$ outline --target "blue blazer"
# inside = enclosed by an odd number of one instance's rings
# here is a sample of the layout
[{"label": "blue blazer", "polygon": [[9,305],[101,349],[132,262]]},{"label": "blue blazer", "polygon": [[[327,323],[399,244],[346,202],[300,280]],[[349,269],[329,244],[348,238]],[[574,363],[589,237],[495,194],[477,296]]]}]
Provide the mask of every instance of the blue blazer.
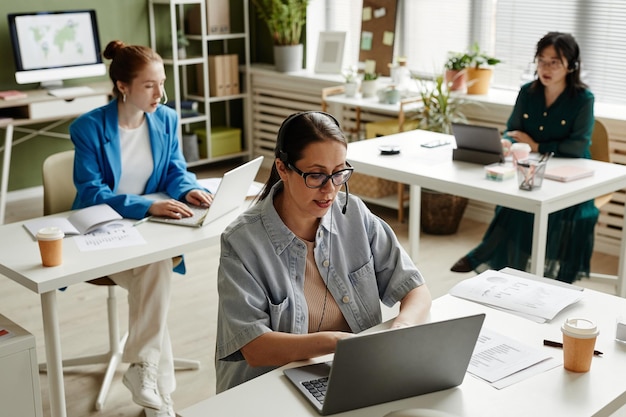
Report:
[{"label": "blue blazer", "polygon": [[[153,201],[140,195],[128,194],[116,194],[121,174],[121,155],[118,122],[117,100],[112,100],[109,104],[91,111],[77,118],[69,127],[70,135],[75,148],[74,182],[78,191],[73,206],[73,210],[103,203],[110,204],[123,218],[140,219],[146,216]],[[144,194],[162,192],[177,200],[184,201],[184,197],[191,189],[205,189],[197,183],[195,175],[187,171],[185,161],[180,149],[177,135],[178,119],[176,112],[166,106],[159,106],[154,113],[146,113],[154,166],[153,172],[147,182]]]}]

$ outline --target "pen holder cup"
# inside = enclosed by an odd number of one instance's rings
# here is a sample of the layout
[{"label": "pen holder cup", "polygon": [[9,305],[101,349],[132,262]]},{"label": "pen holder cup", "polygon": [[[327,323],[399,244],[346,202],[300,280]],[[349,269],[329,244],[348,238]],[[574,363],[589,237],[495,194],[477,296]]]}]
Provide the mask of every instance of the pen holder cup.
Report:
[{"label": "pen holder cup", "polygon": [[517,161],[517,175],[519,187],[522,190],[532,191],[533,189],[537,189],[541,187],[544,177],[546,166],[546,161],[541,162],[537,160],[526,159],[526,160]]}]

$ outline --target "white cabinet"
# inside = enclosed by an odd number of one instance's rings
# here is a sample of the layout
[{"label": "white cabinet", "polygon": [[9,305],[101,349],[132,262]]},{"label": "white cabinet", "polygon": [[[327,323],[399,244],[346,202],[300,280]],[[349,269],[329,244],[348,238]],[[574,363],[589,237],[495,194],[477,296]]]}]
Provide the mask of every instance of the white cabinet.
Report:
[{"label": "white cabinet", "polygon": [[[250,128],[246,122],[250,113],[249,78],[249,9],[248,0],[149,0],[149,14],[151,47],[163,57],[168,79],[166,86],[169,100],[179,115],[181,144],[191,144],[187,135],[198,133],[198,159],[186,161],[191,166],[241,157],[251,158]],[[184,33],[189,42],[185,58],[178,55],[178,33]],[[231,88],[217,90],[217,80],[228,73],[228,80],[233,80]],[[217,31],[214,26],[209,27],[208,21],[214,21],[217,15],[227,23]],[[184,109],[189,102],[197,102],[197,109]],[[221,132],[220,136],[210,134],[211,130]],[[225,130],[231,133],[224,135]]]},{"label": "white cabinet", "polygon": [[11,337],[0,336],[0,415],[27,417],[43,417],[42,406],[35,342],[35,337],[0,314],[0,330],[8,331]]}]

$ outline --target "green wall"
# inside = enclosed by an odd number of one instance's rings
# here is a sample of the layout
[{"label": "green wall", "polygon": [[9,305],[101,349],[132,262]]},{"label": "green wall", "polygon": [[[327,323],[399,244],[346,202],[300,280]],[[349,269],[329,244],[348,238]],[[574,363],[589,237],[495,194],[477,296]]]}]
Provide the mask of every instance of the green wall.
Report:
[{"label": "green wall", "polygon": [[[118,39],[128,43],[149,45],[148,0],[2,0],[0,4],[0,15],[5,16],[10,13],[86,9],[95,9],[97,14],[101,46],[102,49],[111,40]],[[46,156],[72,147],[70,140],[40,136],[13,146],[8,190],[14,190],[41,185],[41,165]],[[12,57],[12,49],[9,37],[7,18],[0,19],[0,50],[5,58],[0,66],[0,90],[15,89],[35,89],[37,85],[19,85],[15,83],[14,74],[15,69]],[[75,84],[108,79],[104,77],[76,80],[67,84]],[[67,123],[54,130],[67,133]],[[4,129],[0,129],[0,143],[4,143]],[[19,139],[23,134],[15,132],[14,141]],[[45,125],[32,125],[37,128]]]}]

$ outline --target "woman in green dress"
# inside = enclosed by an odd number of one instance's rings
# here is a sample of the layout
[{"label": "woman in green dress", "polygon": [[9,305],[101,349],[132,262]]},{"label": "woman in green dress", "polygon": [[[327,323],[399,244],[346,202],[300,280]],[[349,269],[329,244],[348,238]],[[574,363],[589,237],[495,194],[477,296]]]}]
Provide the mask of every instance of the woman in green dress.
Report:
[{"label": "woman in green dress", "polygon": [[[506,138],[513,142],[529,143],[532,152],[552,153],[557,157],[591,158],[589,149],[594,123],[594,97],[580,78],[580,63],[579,48],[574,38],[569,34],[551,31],[538,42],[535,57],[537,78],[521,88],[512,113],[507,123]],[[594,230],[599,211],[591,200],[551,214],[549,218],[546,257],[544,275],[569,283],[589,275],[590,263],[594,240]],[[528,271],[532,244],[533,214],[497,206],[494,217],[480,244],[452,266],[451,270],[457,272],[483,271],[487,269],[500,269],[506,266]]]}]

